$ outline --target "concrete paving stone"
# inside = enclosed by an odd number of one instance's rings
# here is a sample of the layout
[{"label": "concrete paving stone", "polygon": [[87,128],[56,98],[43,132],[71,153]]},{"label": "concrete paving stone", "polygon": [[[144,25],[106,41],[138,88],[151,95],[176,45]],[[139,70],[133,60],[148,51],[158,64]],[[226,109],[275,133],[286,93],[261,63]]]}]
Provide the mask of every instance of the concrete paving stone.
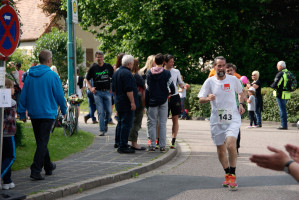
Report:
[{"label": "concrete paving stone", "polygon": [[[166,154],[162,154],[158,151],[154,153],[149,153],[145,151],[138,151],[134,154],[119,154],[114,147],[115,130],[115,126],[109,126],[109,130],[105,137],[97,136],[99,127],[91,124],[84,124],[82,116],[79,119],[79,126],[82,130],[90,132],[96,135],[93,144],[83,151],[70,156],[60,161],[55,162],[57,167],[52,176],[46,176],[46,179],[42,181],[32,181],[29,177],[30,173],[30,169],[16,171],[12,173],[12,178],[16,186],[15,191],[28,195],[28,199],[52,199],[76,193],[83,188],[88,189],[126,179],[130,178],[136,174],[136,169],[138,173],[146,172],[162,164],[158,158],[163,156]],[[147,137],[144,129],[140,129],[138,143],[147,148]],[[152,164],[153,160],[157,160],[157,164]],[[151,167],[147,167],[147,164],[151,164]],[[41,174],[44,175],[44,170]]]}]

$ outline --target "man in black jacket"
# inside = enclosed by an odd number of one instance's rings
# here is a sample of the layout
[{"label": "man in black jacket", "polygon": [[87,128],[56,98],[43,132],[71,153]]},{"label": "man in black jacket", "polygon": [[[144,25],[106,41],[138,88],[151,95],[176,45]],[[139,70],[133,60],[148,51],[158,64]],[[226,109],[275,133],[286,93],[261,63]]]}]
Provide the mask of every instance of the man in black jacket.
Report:
[{"label": "man in black jacket", "polygon": [[122,59],[122,65],[114,74],[112,78],[112,89],[115,94],[116,100],[116,109],[118,113],[118,119],[119,117],[118,123],[116,129],[116,133],[120,138],[119,146],[117,151],[120,153],[135,153],[135,150],[129,148],[128,143],[128,139],[131,127],[132,127],[134,115],[134,111],[136,110],[137,96],[138,95],[137,86],[134,78],[131,72],[134,62],[133,56],[129,55],[125,55]]}]

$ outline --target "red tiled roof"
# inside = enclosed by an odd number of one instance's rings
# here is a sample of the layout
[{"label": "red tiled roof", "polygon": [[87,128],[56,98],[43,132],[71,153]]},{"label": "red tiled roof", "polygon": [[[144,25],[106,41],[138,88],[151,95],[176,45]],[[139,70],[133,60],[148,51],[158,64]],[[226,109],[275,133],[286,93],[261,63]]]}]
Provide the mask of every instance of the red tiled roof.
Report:
[{"label": "red tiled roof", "polygon": [[20,20],[23,25],[21,28],[23,32],[21,36],[20,41],[34,41],[38,39],[45,31],[50,24],[51,23],[50,16],[47,16],[43,13],[42,9],[38,7],[42,2],[41,0],[17,0],[16,2],[15,0],[17,8],[20,12]]}]

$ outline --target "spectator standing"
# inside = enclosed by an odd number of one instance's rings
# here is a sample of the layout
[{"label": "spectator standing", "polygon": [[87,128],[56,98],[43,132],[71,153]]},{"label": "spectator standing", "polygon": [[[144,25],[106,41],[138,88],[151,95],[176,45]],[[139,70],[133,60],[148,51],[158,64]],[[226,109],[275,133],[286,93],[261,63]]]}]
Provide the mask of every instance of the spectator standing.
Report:
[{"label": "spectator standing", "polygon": [[84,77],[80,76],[79,73],[80,71],[78,67],[76,70],[77,75],[76,78],[77,79],[76,82],[77,82],[76,87],[76,93],[80,99],[81,97],[82,99],[82,92],[84,88]]},{"label": "spectator standing", "polygon": [[[11,167],[16,158],[15,145],[15,141],[14,137],[16,133],[16,119],[15,117],[17,104],[15,100],[11,99],[11,107],[8,107],[4,108],[3,134],[2,160],[1,171],[1,178],[3,181],[2,189],[5,190],[11,189],[15,187],[15,185],[12,181],[11,176]],[[7,89],[11,89],[11,95],[13,95],[14,91],[14,84],[11,80],[6,78],[5,81],[5,86]]]},{"label": "spectator standing", "polygon": [[[98,122],[96,121],[96,117],[94,116],[95,110],[96,112],[96,107],[94,99],[94,95],[93,94],[88,88],[86,82],[86,77],[87,73],[86,73],[84,81],[85,81],[86,89],[87,87],[86,91],[88,102],[89,109],[89,113],[88,114],[84,116],[84,122],[87,123],[88,119],[91,118],[92,118],[92,122],[93,124],[97,124]],[[90,83],[93,88],[93,79],[90,79]]]},{"label": "spectator standing", "polygon": [[[212,108],[210,120],[211,134],[213,141],[216,146],[219,160],[225,172],[225,181],[221,184],[225,187],[228,187],[232,190],[236,190],[238,186],[236,179],[237,151],[236,142],[241,124],[241,116],[244,112],[243,104],[243,87],[240,81],[234,76],[226,74],[226,59],[221,56],[214,58],[214,63],[216,75],[207,79],[204,83],[198,95],[200,103],[206,103],[210,102]],[[235,97],[235,93],[239,94],[239,106],[237,109],[237,103]],[[228,157],[226,156],[228,151]]]},{"label": "spectator standing", "polygon": [[151,55],[149,56],[148,57],[146,63],[144,67],[140,69],[138,73],[139,73],[145,81],[147,73],[152,67],[156,66],[155,65],[155,55]]},{"label": "spectator standing", "polygon": [[57,74],[50,69],[52,62],[52,52],[48,50],[42,50],[39,54],[39,59],[40,65],[34,66],[30,68],[25,80],[22,92],[20,97],[18,114],[20,114],[20,120],[26,121],[26,111],[27,109],[32,124],[37,147],[35,153],[33,163],[30,168],[31,169],[31,173],[30,177],[34,180],[43,180],[44,178],[41,173],[43,167],[46,175],[52,175],[52,171],[56,169],[56,164],[51,162],[48,149],[47,147],[53,123],[57,114],[57,104],[59,105],[62,113],[64,116],[66,113],[66,100],[65,100],[61,82]]},{"label": "spectator standing", "polygon": [[250,126],[246,127],[249,128],[256,128],[257,123],[256,120],[254,110],[255,112],[255,89],[254,87],[250,87],[248,90],[248,94],[249,98],[247,99],[248,107],[248,111],[250,122]]},{"label": "spectator standing", "polygon": [[132,125],[134,116],[134,112],[138,106],[138,104],[136,106],[135,102],[138,103],[137,97],[137,86],[134,78],[131,72],[134,64],[134,60],[133,56],[129,55],[124,55],[122,59],[122,66],[118,68],[118,70],[114,73],[112,81],[112,89],[115,94],[116,100],[116,109],[118,113],[118,119],[117,129],[120,140],[118,148],[118,153],[135,153],[135,149],[129,148],[128,143],[128,139],[129,135]]},{"label": "spectator standing", "polygon": [[18,63],[16,66],[16,68],[18,72],[19,78],[18,76],[19,82],[19,86],[21,89],[22,90],[24,82],[20,79],[22,79],[22,75],[24,74],[24,71],[21,70],[21,63]]},{"label": "spectator standing", "polygon": [[53,65],[49,68],[53,71],[59,76],[59,74],[56,66]]},{"label": "spectator standing", "polygon": [[291,97],[291,92],[289,91],[287,91],[283,88],[286,86],[288,79],[286,73],[288,71],[286,68],[286,63],[283,61],[279,61],[277,64],[277,68],[279,72],[276,75],[274,81],[271,85],[271,89],[272,87],[274,90],[273,95],[275,96],[278,103],[279,109],[280,114],[281,126],[276,129],[282,130],[286,130],[288,129],[287,122],[287,112],[286,105],[288,101]]},{"label": "spectator standing", "polygon": [[[100,130],[99,136],[104,136],[105,134],[108,130],[108,124],[110,117],[111,119],[112,109],[111,96],[110,85],[111,79],[113,75],[113,69],[111,65],[107,63],[104,63],[104,53],[100,51],[95,52],[95,56],[97,63],[93,63],[88,71],[86,78],[86,82],[89,90],[94,94],[94,98],[98,114],[99,124],[99,132]],[[89,83],[92,78],[93,80],[93,86]]]},{"label": "spectator standing", "polygon": [[171,143],[170,148],[174,149],[176,147],[175,143],[179,128],[179,124],[178,120],[179,116],[181,113],[181,104],[180,97],[178,93],[178,86],[184,89],[185,85],[181,79],[181,75],[179,70],[173,68],[174,66],[174,58],[171,54],[166,54],[165,57],[165,69],[171,72],[171,79],[175,87],[175,92],[174,94],[170,96],[168,104],[168,112],[172,111],[171,112],[173,125],[172,126],[172,139]]},{"label": "spectator standing", "polygon": [[[236,74],[237,66],[232,63],[227,63],[226,66],[226,74],[228,74],[232,76],[234,76],[238,78],[239,79],[241,79],[237,77],[242,77],[239,75],[240,76],[236,76],[237,72]],[[238,134],[236,146],[237,150],[238,155],[239,153],[240,144],[241,138],[241,131],[239,128],[239,132]],[[237,103],[237,107],[238,109],[239,105],[238,95],[239,94],[235,93],[236,103]],[[241,80],[240,81],[243,87],[243,84]]]},{"label": "spectator standing", "polygon": [[[147,72],[153,67],[155,66],[155,55],[151,55],[147,57],[147,59],[146,63],[144,67],[140,69],[138,73],[140,74],[145,81],[145,84],[147,80],[146,79]],[[145,108],[146,110],[147,119],[146,128],[146,132],[148,139],[148,145],[149,147],[151,143],[150,136],[148,131],[149,123],[149,119],[147,114],[148,112],[147,108]],[[159,126],[158,128],[157,133],[157,137],[159,137]],[[156,125],[158,126],[160,125]]]},{"label": "spectator standing", "polygon": [[[117,55],[117,57],[116,64],[112,67],[114,68],[114,72],[116,72],[117,71],[120,66],[121,68],[122,59],[125,54],[123,53],[121,53]],[[120,130],[118,130],[119,126],[116,126],[115,133],[115,141],[114,148],[118,148],[119,147],[120,139],[120,134],[119,136]],[[116,110],[115,120],[118,121],[118,114]],[[116,105],[116,100],[115,93],[113,93],[115,103]]]},{"label": "spectator standing", "polygon": [[261,113],[263,110],[263,100],[261,92],[261,82],[259,78],[260,78],[260,73],[257,71],[253,71],[252,74],[252,78],[253,82],[251,84],[247,84],[247,88],[254,87],[255,91],[256,89],[255,104],[256,102],[255,114],[257,122],[257,128],[261,128],[262,126]]},{"label": "spectator standing", "polygon": [[138,93],[138,102],[136,106],[136,109],[134,113],[134,118],[132,127],[130,131],[129,137],[129,141],[133,142],[132,143],[131,148],[135,150],[146,150],[146,148],[144,147],[142,147],[137,143],[138,139],[138,132],[141,128],[142,121],[144,112],[145,102],[145,82],[142,77],[138,74],[139,68],[139,61],[136,59],[134,59],[134,63],[133,67],[131,71],[135,79],[137,87]]},{"label": "spectator standing", "polygon": [[155,151],[156,144],[157,124],[157,118],[159,118],[160,126],[160,131],[159,146],[161,152],[165,152],[166,142],[166,127],[168,108],[168,103],[169,89],[171,90],[171,94],[175,94],[175,88],[171,78],[171,73],[163,68],[164,58],[163,54],[160,53],[155,56],[155,60],[156,66],[151,68],[147,73],[146,80],[147,80],[145,96],[146,100],[146,106],[148,110],[149,125],[148,129],[151,141],[148,151],[153,152]]},{"label": "spectator standing", "polygon": [[[181,103],[181,112],[180,119],[186,119],[187,115],[185,111],[184,104],[185,104],[186,94],[186,89],[184,88],[179,88],[178,91],[180,97]],[[183,77],[181,74],[181,79],[183,82]],[[185,84],[184,81],[183,83]]]}]

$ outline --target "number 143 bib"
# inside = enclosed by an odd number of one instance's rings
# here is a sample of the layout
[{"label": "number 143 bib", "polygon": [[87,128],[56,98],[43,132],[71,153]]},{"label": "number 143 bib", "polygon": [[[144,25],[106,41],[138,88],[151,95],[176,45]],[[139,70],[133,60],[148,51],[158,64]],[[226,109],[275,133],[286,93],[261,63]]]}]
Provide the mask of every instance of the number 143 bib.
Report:
[{"label": "number 143 bib", "polygon": [[218,109],[217,111],[217,115],[218,123],[221,124],[229,124],[231,123],[233,114],[232,115],[232,110],[224,109]]}]

